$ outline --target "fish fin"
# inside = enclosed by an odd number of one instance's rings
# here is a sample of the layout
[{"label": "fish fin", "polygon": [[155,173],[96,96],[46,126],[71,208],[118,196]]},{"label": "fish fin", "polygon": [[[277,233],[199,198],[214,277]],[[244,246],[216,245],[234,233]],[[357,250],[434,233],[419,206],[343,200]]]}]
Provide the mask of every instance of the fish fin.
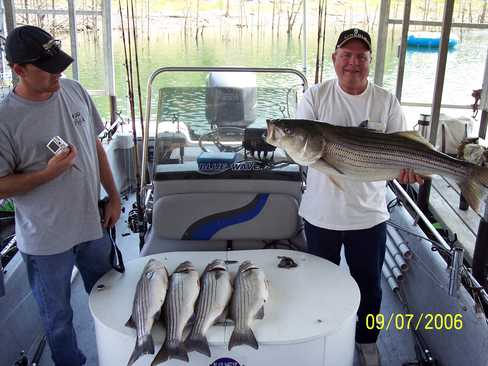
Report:
[{"label": "fish fin", "polygon": [[185,326],[186,327],[191,326],[189,327],[193,326],[193,323],[194,325],[196,321],[196,317],[195,313],[193,313],[188,320]]},{"label": "fish fin", "polygon": [[484,167],[478,166],[474,168],[474,179],[480,183],[483,187],[488,189],[488,168],[486,167]]},{"label": "fish fin", "polygon": [[137,340],[136,342],[134,350],[128,362],[128,366],[132,365],[141,355],[146,354],[154,354],[155,350],[154,349],[154,344],[153,339],[151,335],[147,335],[142,338],[142,342],[140,344]]},{"label": "fish fin", "polygon": [[165,347],[165,345],[164,343],[156,355],[151,364],[151,366],[155,366],[165,362],[169,359],[169,356]]},{"label": "fish fin", "polygon": [[229,312],[229,308],[227,305],[220,315],[216,318],[215,323],[216,324],[221,324],[225,323],[226,320]]},{"label": "fish fin", "polygon": [[333,176],[329,175],[328,176],[328,177],[330,180],[339,190],[344,191],[344,189],[342,187]]},{"label": "fish fin", "polygon": [[264,317],[264,304],[258,311],[256,314],[255,319],[260,319],[261,321]]},{"label": "fish fin", "polygon": [[344,173],[339,169],[323,158],[319,159],[315,162],[309,165],[311,167],[324,173],[330,175],[339,175],[344,176]]},{"label": "fish fin", "polygon": [[482,215],[483,214],[480,210],[480,205],[485,199],[488,193],[488,169],[481,167],[475,167],[473,177],[466,181],[459,184],[461,189],[462,194],[472,209]]},{"label": "fish fin", "polygon": [[243,345],[247,345],[257,350],[259,347],[258,343],[251,328],[247,328],[241,329],[234,328],[233,332],[229,341],[228,348],[229,352],[234,346]]},{"label": "fish fin", "polygon": [[182,333],[182,339],[186,339],[186,337],[188,337],[192,330],[192,329],[195,325],[195,321],[191,322],[193,323],[188,322],[185,326]]},{"label": "fish fin", "polygon": [[412,130],[410,131],[403,131],[397,132],[390,134],[393,135],[401,136],[403,137],[421,144],[428,148],[430,150],[435,150],[434,146],[427,140],[417,131]]},{"label": "fish fin", "polygon": [[187,349],[188,352],[195,351],[196,351],[205,355],[211,358],[211,354],[207,338],[204,335],[200,334],[191,334],[190,337],[186,339],[185,345]]},{"label": "fish fin", "polygon": [[126,323],[125,326],[128,327],[135,329],[136,329],[136,324],[133,319],[132,314],[131,316]]},{"label": "fish fin", "polygon": [[174,341],[166,342],[164,346],[169,358],[172,359],[178,359],[184,361],[189,362],[189,359],[187,351],[184,345],[181,341],[173,340]]}]

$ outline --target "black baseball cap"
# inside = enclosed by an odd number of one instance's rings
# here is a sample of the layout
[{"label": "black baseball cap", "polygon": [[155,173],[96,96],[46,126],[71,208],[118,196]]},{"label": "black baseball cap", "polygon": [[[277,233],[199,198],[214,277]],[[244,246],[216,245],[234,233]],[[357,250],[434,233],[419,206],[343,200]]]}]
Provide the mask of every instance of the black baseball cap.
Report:
[{"label": "black baseball cap", "polygon": [[352,28],[341,32],[341,33],[338,38],[335,49],[336,48],[341,48],[344,44],[353,39],[357,39],[362,40],[367,47],[370,52],[372,50],[371,43],[371,39],[370,35],[366,32],[360,29],[356,28]]},{"label": "black baseball cap", "polygon": [[10,64],[32,64],[45,71],[53,74],[57,74],[62,72],[73,62],[73,58],[61,50],[61,42],[42,29],[34,26],[26,25],[15,28],[8,34],[5,47],[6,57]]}]

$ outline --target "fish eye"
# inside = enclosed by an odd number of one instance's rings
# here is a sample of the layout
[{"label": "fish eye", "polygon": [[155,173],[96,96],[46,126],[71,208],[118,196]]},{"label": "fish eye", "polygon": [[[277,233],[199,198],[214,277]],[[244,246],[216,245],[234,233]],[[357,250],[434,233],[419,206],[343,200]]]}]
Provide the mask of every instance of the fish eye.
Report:
[{"label": "fish eye", "polygon": [[291,128],[287,127],[285,127],[284,129],[283,127],[283,132],[288,135],[292,134],[293,130]]}]

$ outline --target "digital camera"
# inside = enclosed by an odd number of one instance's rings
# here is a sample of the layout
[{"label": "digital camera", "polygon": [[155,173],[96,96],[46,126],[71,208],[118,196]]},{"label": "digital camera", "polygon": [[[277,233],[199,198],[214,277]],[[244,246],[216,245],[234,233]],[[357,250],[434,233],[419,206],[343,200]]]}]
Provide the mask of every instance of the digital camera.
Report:
[{"label": "digital camera", "polygon": [[69,145],[60,137],[59,136],[55,136],[48,142],[47,147],[53,154],[58,154],[63,152],[69,149]]}]

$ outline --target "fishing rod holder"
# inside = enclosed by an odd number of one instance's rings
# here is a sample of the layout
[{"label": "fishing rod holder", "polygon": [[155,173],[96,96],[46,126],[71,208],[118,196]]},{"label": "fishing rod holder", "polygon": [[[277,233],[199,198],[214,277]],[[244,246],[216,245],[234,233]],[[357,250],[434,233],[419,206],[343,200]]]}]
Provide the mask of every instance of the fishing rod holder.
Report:
[{"label": "fishing rod holder", "polygon": [[454,297],[457,296],[460,287],[461,279],[461,273],[463,265],[464,253],[464,249],[459,247],[454,247],[451,251],[451,262],[449,268],[450,273],[449,274],[449,282],[448,291],[449,295]]}]

